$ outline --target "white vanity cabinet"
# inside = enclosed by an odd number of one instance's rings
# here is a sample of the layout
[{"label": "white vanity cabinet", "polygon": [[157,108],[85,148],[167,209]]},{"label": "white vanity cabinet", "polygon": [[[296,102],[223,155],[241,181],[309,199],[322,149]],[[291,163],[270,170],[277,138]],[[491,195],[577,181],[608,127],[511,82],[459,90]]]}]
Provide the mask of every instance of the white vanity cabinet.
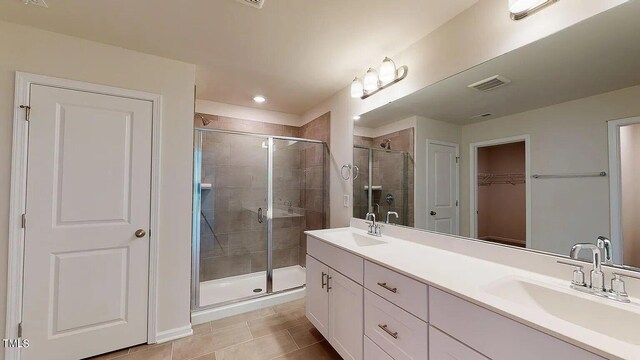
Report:
[{"label": "white vanity cabinet", "polygon": [[363,360],[363,289],[362,285],[363,263],[362,259],[349,253],[315,239],[309,238],[307,249],[308,253],[306,257],[307,272],[306,299],[306,316],[329,342],[343,359],[354,360]]},{"label": "white vanity cabinet", "polygon": [[306,314],[309,319],[344,359],[385,360],[537,360],[541,359],[584,360],[606,360],[597,355],[441,290],[410,277],[368,260],[313,237],[308,237],[307,256]]}]

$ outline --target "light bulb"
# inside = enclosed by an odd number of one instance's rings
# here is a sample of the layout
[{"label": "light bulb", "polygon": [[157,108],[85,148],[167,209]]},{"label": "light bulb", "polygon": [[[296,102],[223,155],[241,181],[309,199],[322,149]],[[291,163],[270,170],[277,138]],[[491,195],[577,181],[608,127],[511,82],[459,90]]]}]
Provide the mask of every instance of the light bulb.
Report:
[{"label": "light bulb", "polygon": [[356,76],[353,81],[351,85],[351,97],[354,98],[359,98],[363,96],[364,95],[364,91],[362,82]]},{"label": "light bulb", "polygon": [[369,68],[365,75],[363,83],[364,87],[364,91],[371,92],[378,89],[379,81],[377,72],[372,68]]},{"label": "light bulb", "polygon": [[379,70],[379,79],[383,84],[387,84],[396,79],[396,67],[394,62],[389,58],[385,57]]},{"label": "light bulb", "polygon": [[266,101],[266,98],[264,96],[258,95],[254,97],[253,100],[258,103],[262,103]]},{"label": "light bulb", "polygon": [[355,115],[354,117],[353,115],[353,120],[356,121],[360,119],[361,117],[359,115]]}]

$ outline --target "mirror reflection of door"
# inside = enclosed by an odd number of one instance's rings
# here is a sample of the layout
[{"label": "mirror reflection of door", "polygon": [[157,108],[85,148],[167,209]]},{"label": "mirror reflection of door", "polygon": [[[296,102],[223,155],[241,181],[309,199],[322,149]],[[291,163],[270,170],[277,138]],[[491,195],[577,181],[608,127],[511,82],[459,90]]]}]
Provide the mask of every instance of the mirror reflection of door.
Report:
[{"label": "mirror reflection of door", "polygon": [[526,247],[526,197],[525,176],[526,162],[524,141],[481,147],[477,149],[477,232],[478,239],[522,247]]},{"label": "mirror reflection of door", "polygon": [[620,127],[619,134],[620,144],[620,184],[621,230],[623,254],[623,264],[640,268],[640,221],[640,176],[640,123]]},{"label": "mirror reflection of door", "polygon": [[428,158],[427,162],[428,204],[427,225],[429,230],[450,234],[459,234],[458,189],[458,144],[439,142],[429,140],[427,146]]}]

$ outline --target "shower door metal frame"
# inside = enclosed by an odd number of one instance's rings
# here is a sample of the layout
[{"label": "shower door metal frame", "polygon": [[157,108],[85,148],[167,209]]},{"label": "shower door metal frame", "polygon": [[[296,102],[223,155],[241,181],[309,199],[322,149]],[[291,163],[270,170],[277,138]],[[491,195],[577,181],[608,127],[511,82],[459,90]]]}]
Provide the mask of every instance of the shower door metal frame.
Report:
[{"label": "shower door metal frame", "polygon": [[[205,310],[291,291],[304,288],[306,284],[299,286],[273,292],[273,219],[272,215],[273,201],[274,140],[279,140],[321,144],[323,148],[323,191],[322,195],[323,207],[323,228],[325,224],[326,211],[327,171],[326,155],[327,145],[324,141],[291,137],[270,135],[228,130],[199,128],[194,128],[193,182],[192,205],[193,210],[192,219],[192,258],[191,311]],[[265,139],[268,145],[267,160],[267,248],[266,291],[259,294],[204,306],[200,304],[200,224],[201,198],[202,152],[203,134],[208,132],[249,136]]]}]

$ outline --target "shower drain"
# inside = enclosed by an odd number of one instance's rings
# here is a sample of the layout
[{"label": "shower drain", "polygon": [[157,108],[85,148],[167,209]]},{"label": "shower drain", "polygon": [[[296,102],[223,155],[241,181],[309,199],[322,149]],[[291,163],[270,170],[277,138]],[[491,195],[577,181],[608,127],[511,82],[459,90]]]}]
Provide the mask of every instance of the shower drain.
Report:
[{"label": "shower drain", "polygon": [[262,292],[262,289],[261,288],[257,288],[253,290],[254,293],[258,293]]}]

